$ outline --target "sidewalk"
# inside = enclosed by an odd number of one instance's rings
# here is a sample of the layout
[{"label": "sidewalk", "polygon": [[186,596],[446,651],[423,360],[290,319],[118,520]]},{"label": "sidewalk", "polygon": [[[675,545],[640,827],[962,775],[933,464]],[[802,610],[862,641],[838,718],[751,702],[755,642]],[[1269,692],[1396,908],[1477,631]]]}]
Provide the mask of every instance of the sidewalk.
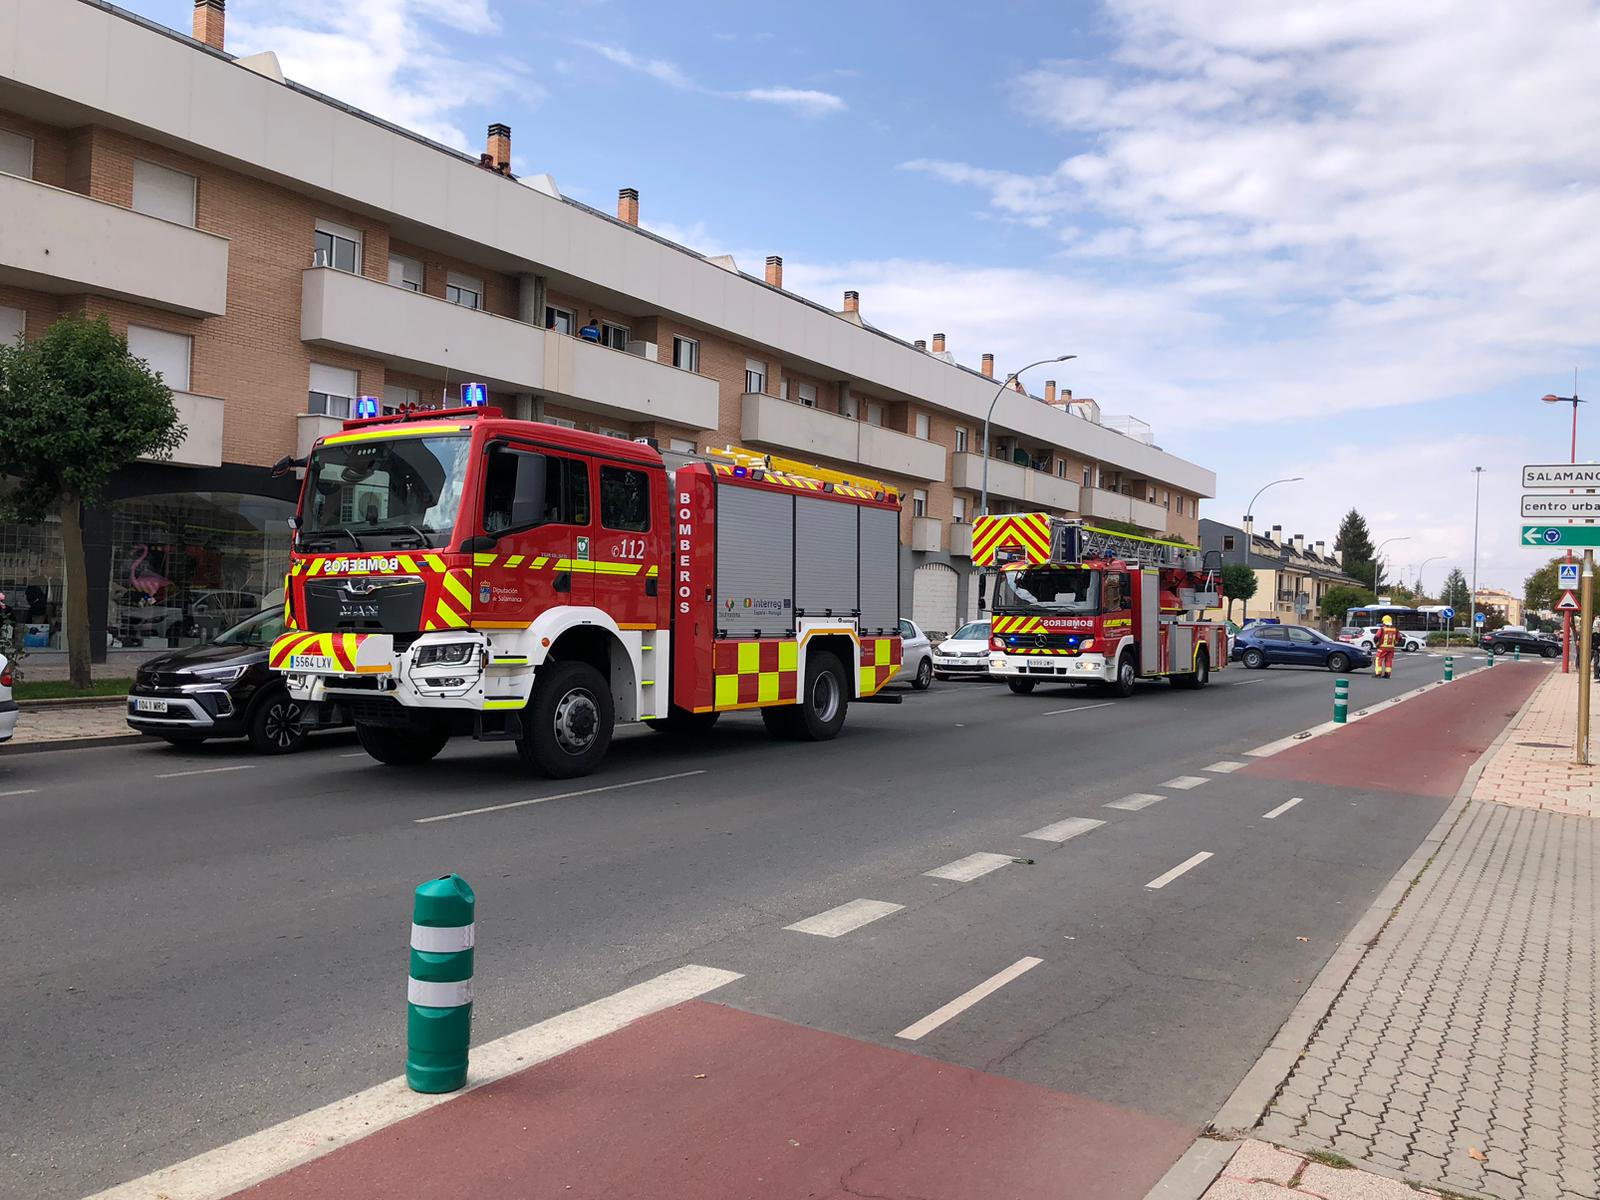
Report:
[{"label": "sidewalk", "polygon": [[1593,1200],[1600,1195],[1600,1023],[1597,1019],[1596,892],[1595,770],[1569,767],[1576,717],[1577,676],[1555,674],[1540,685],[1458,809],[1437,853],[1359,962],[1254,1133],[1291,1150],[1292,1155],[1246,1140],[1206,1194],[1207,1200],[1286,1196],[1402,1198],[1425,1186],[1506,1200]]},{"label": "sidewalk", "polygon": [[115,696],[105,702],[39,707],[23,705],[13,738],[0,749],[0,754],[101,744],[110,739],[137,739],[140,735],[130,728],[126,719],[126,701]]}]

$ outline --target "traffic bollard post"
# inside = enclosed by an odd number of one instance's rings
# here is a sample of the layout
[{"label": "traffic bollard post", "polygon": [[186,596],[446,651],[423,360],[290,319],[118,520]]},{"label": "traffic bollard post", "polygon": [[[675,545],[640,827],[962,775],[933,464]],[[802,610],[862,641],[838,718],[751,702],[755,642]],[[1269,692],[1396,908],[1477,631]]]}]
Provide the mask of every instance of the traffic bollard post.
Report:
[{"label": "traffic bollard post", "polygon": [[1444,660],[1444,681],[1449,682],[1453,681],[1453,656],[1446,656]]},{"label": "traffic bollard post", "polygon": [[475,894],[460,876],[452,874],[424,882],[415,889],[408,986],[406,1079],[412,1090],[425,1093],[441,1093],[460,1089],[466,1080],[469,1053],[475,930]]},{"label": "traffic bollard post", "polygon": [[1520,645],[1518,645],[1513,647],[1513,660],[1520,662]]},{"label": "traffic bollard post", "polygon": [[1488,649],[1487,658],[1487,666],[1491,667],[1495,664],[1497,655],[1492,647]]},{"label": "traffic bollard post", "polygon": [[1342,724],[1347,722],[1348,704],[1348,692],[1349,684],[1348,679],[1335,679],[1334,690],[1334,723]]}]

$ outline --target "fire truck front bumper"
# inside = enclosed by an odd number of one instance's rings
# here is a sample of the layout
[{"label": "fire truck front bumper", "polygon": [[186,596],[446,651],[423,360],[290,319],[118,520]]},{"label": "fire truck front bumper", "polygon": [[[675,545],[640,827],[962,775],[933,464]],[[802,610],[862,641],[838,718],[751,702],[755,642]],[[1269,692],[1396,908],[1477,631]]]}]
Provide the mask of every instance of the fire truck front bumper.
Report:
[{"label": "fire truck front bumper", "polygon": [[1009,679],[1055,680],[1063,683],[1084,682],[1110,682],[1114,671],[1102,653],[1015,655],[992,651],[989,658],[990,676]]},{"label": "fire truck front bumper", "polygon": [[423,634],[400,650],[393,635],[314,635],[321,640],[288,645],[281,657],[275,644],[272,665],[285,672],[287,688],[294,699],[314,704],[332,701],[350,703],[364,697],[398,703],[401,707],[478,711],[523,707],[531,684],[531,667],[524,658],[512,663],[493,658],[488,638],[475,630],[453,630]]}]

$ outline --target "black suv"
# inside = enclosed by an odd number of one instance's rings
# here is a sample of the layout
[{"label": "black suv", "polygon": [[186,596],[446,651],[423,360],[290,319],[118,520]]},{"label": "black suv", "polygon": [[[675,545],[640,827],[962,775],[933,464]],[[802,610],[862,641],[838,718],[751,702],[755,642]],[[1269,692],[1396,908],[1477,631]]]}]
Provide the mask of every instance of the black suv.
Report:
[{"label": "black suv", "polygon": [[[301,723],[303,706],[289,697],[281,674],[267,667],[270,644],[285,631],[281,607],[264,610],[217,635],[214,640],[157,657],[142,664],[128,696],[127,721],[135,730],[180,745],[194,745],[211,738],[247,737],[256,751],[269,754],[287,753],[301,748],[308,731]],[[332,705],[319,705],[324,727],[345,723],[343,715]]]},{"label": "black suv", "polygon": [[1495,654],[1509,654],[1518,647],[1524,655],[1537,655],[1547,658],[1555,658],[1561,654],[1561,643],[1558,639],[1524,629],[1505,628],[1484,634],[1480,640],[1480,647]]}]

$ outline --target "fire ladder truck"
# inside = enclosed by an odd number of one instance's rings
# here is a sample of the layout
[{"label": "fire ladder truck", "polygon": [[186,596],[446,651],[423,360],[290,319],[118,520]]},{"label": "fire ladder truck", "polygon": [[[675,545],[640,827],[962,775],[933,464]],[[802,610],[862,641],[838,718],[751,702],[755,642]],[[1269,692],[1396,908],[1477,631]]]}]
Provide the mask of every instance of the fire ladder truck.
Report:
[{"label": "fire ladder truck", "polygon": [[1006,680],[1013,693],[1029,694],[1038,683],[1107,684],[1126,697],[1139,679],[1168,678],[1178,687],[1203,688],[1212,669],[1223,669],[1228,659],[1226,625],[1202,617],[1221,602],[1219,572],[1207,569],[1200,550],[1184,543],[1127,534],[1041,513],[977,517],[973,532],[973,565],[994,572],[989,672]]},{"label": "fire ladder truck", "polygon": [[412,766],[433,758],[453,735],[514,743],[528,767],[553,778],[586,774],[600,764],[617,722],[639,720],[670,734],[702,733],[724,712],[758,709],[773,736],[821,741],[839,733],[850,701],[898,702],[880,693],[902,662],[899,623],[899,494],[879,483],[740,450],[666,458],[652,446],[503,416],[481,406],[353,420],[318,442],[303,465],[305,473],[285,588],[285,634],[274,641],[268,659],[314,722],[324,704],[350,715],[364,750],[383,763]]}]

